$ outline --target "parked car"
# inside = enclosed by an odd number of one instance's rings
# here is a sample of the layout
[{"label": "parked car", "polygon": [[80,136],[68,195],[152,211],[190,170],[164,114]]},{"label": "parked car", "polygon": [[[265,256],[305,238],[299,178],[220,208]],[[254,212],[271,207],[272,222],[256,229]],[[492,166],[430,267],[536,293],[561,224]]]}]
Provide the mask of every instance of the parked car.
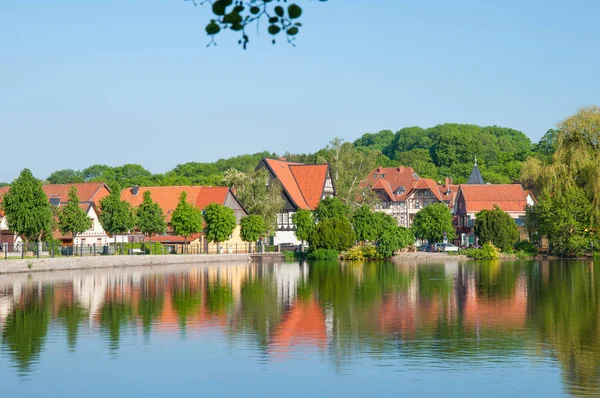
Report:
[{"label": "parked car", "polygon": [[458,247],[452,244],[448,243],[440,243],[436,245],[436,251],[441,252],[456,252],[460,249]]}]

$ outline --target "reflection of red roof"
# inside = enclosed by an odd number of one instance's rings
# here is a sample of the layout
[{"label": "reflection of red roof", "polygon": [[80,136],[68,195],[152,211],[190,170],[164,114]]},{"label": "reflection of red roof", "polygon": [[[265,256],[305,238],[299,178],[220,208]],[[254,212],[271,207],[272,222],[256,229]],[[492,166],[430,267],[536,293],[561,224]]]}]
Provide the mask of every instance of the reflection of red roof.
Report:
[{"label": "reflection of red roof", "polygon": [[315,345],[322,348],[326,346],[327,340],[325,326],[325,318],[323,312],[314,298],[304,301],[299,301],[295,304],[282,322],[277,326],[270,344],[272,351],[276,353],[286,352],[292,346],[305,343]]},{"label": "reflection of red roof", "polygon": [[504,211],[509,212],[523,212],[527,204],[525,192],[520,184],[491,184],[489,185],[460,185],[460,190],[464,198],[467,212],[477,212],[483,210],[492,210],[496,204]]},{"label": "reflection of red roof", "polygon": [[307,209],[311,210],[315,209],[322,196],[328,174],[329,167],[327,164],[313,165],[307,165],[300,163],[289,162],[284,160],[264,159],[266,164],[280,182],[292,201],[301,209]]}]

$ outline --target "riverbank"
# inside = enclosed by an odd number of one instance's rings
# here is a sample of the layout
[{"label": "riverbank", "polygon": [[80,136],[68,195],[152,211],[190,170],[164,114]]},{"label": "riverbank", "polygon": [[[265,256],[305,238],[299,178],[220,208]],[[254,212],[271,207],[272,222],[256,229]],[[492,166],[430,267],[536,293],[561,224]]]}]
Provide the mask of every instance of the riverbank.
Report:
[{"label": "riverbank", "polygon": [[28,259],[8,260],[4,260],[0,262],[0,274],[40,272],[65,270],[105,268],[113,268],[183,264],[196,264],[213,263],[250,262],[250,256],[247,254],[222,254],[218,255],[146,255],[124,256],[104,256],[49,258],[43,259],[32,258]]}]

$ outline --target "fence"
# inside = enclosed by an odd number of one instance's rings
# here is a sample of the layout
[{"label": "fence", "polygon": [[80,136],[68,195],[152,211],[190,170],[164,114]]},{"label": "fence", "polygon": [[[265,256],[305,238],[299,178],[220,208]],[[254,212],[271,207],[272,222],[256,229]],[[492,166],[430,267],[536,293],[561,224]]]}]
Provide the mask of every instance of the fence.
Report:
[{"label": "fence", "polygon": [[281,251],[282,247],[271,245],[261,245],[245,243],[231,244],[224,243],[220,244],[163,244],[154,242],[148,243],[113,243],[106,245],[87,244],[71,245],[32,242],[25,245],[21,243],[9,246],[5,244],[0,246],[0,258],[4,257],[5,259],[18,257],[22,258],[27,257],[48,258],[78,256],[123,255],[143,255],[147,254],[162,255],[238,254],[245,254],[275,252]]}]

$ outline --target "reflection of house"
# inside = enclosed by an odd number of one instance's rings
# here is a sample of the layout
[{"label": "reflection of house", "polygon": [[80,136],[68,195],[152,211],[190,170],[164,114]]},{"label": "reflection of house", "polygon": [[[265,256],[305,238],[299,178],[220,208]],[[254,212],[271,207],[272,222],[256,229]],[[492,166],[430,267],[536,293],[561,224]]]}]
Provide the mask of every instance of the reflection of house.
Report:
[{"label": "reflection of house", "polygon": [[474,185],[468,184],[460,185],[457,195],[455,206],[455,212],[457,224],[457,232],[465,237],[462,243],[464,244],[467,236],[470,243],[474,243],[474,221],[477,213],[483,210],[493,210],[495,205],[510,215],[515,221],[518,227],[522,239],[526,239],[525,229],[526,205],[534,205],[534,199],[530,192],[524,190],[520,184],[478,184]]},{"label": "reflection of house", "polygon": [[314,210],[321,199],[332,196],[336,194],[330,169],[328,164],[308,165],[300,163],[288,162],[284,157],[277,160],[264,158],[258,165],[256,169],[265,169],[270,175],[270,181],[279,180],[282,186],[282,195],[285,202],[283,212],[277,215],[278,228],[273,244],[288,243],[300,244],[294,233],[295,229],[292,219],[293,214],[300,209]]},{"label": "reflection of house", "polygon": [[[144,192],[149,191],[153,201],[159,204],[165,213],[167,223],[170,223],[171,216],[178,204],[180,195],[185,191],[187,195],[187,202],[199,209],[202,210],[211,203],[217,203],[230,208],[234,211],[238,224],[231,237],[228,241],[223,242],[224,247],[231,245],[244,244],[239,235],[240,230],[239,223],[240,219],[247,214],[245,210],[237,198],[228,187],[177,186],[143,187],[134,186],[134,187],[124,189],[121,194],[122,199],[131,203],[134,207],[138,206],[142,203]],[[183,244],[185,240],[183,237],[171,235],[169,226],[167,235],[152,237],[153,241],[170,244]],[[187,239],[187,243],[194,246],[203,247],[207,248],[208,242],[203,238],[201,234],[197,234]]]},{"label": "reflection of house", "polygon": [[411,167],[400,166],[395,168],[387,168],[379,167],[371,171],[361,185],[369,187],[375,192],[380,201],[374,210],[383,212],[394,217],[400,226],[411,227],[415,214],[421,209],[431,204],[443,202],[451,208],[457,186],[452,184],[452,179],[446,178],[444,185],[439,185],[432,179],[419,177]]}]

